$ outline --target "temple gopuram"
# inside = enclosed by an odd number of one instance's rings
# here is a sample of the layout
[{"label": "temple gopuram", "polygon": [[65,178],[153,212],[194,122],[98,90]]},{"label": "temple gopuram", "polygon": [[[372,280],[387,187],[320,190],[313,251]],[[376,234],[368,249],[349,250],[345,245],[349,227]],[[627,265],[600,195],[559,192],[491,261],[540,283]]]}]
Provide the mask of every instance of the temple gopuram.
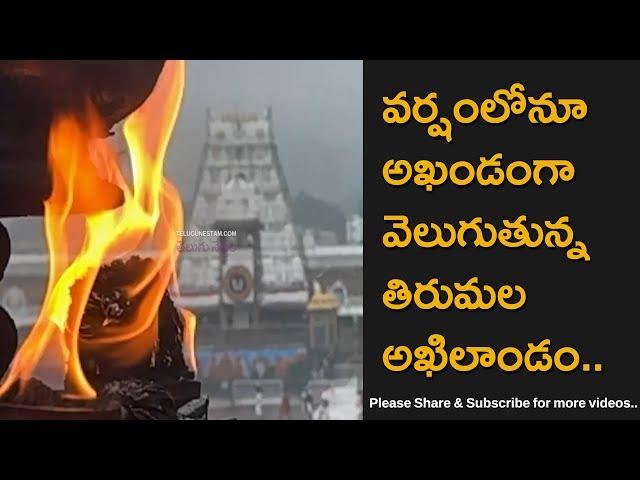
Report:
[{"label": "temple gopuram", "polygon": [[293,224],[291,198],[280,162],[272,128],[271,114],[269,110],[261,114],[221,113],[208,112],[208,134],[202,157],[191,214],[186,227],[186,234],[209,231],[211,236],[188,236],[184,238],[180,267],[181,304],[199,313],[200,320],[226,330],[285,327],[290,323],[299,323],[309,300],[307,268],[301,236]]}]

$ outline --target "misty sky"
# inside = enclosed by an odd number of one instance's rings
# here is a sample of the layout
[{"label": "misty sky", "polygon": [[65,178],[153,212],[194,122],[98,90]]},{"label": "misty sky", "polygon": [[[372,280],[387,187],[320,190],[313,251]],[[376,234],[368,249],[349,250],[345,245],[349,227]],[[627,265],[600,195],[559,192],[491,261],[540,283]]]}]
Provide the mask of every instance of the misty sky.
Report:
[{"label": "misty sky", "polygon": [[191,200],[205,138],[206,107],[220,111],[262,112],[268,105],[272,107],[275,138],[290,189],[293,195],[302,190],[339,205],[348,213],[356,212],[362,193],[362,110],[362,61],[188,61],[185,94],[180,115],[168,153],[165,174],[178,185],[186,202]]}]

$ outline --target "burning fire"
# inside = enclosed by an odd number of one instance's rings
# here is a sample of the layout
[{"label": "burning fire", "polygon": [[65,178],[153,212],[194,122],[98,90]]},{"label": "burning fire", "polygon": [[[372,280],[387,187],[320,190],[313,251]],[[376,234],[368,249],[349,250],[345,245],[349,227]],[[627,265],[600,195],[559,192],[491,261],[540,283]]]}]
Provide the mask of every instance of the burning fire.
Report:
[{"label": "burning fire", "polygon": [[[117,350],[119,362],[134,362],[145,356],[154,347],[158,308],[169,283],[173,294],[177,292],[175,265],[177,260],[177,230],[183,229],[183,212],[179,192],[163,175],[163,161],[179,110],[183,94],[185,70],[184,61],[167,61],[153,91],[142,106],[127,118],[124,125],[124,133],[130,154],[132,186],[128,184],[118,162],[118,155],[107,142],[91,140],[101,128],[100,120],[89,104],[84,115],[62,113],[54,120],[49,137],[49,165],[52,176],[52,193],[45,203],[44,225],[50,258],[48,283],[41,311],[34,326],[22,345],[0,386],[0,397],[18,381],[21,387],[31,377],[47,349],[58,350],[62,356],[65,372],[65,393],[85,398],[95,398],[96,392],[85,376],[80,361],[80,348]],[[80,337],[80,327],[87,302],[100,267],[113,261],[144,251],[155,251],[154,262],[123,292],[131,298],[136,295],[143,296],[135,312],[133,320],[105,335],[87,340]],[[125,193],[121,207],[77,217],[71,214],[87,206],[105,205],[100,186],[105,183],[102,177],[117,186]],[[182,311],[185,324],[184,329],[187,363],[195,371],[194,345],[195,317],[191,312]]]}]

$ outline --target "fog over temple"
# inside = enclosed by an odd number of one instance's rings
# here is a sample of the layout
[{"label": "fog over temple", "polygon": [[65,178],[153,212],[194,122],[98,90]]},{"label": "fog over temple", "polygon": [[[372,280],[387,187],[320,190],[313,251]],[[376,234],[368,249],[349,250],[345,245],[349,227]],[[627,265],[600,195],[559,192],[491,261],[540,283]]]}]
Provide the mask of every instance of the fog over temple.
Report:
[{"label": "fog over temple", "polygon": [[[185,306],[198,309],[210,320],[219,321],[222,327],[234,328],[251,325],[259,322],[260,308],[283,306],[303,311],[308,300],[303,245],[293,223],[290,194],[279,159],[271,119],[271,113],[268,109],[261,114],[217,113],[209,110],[207,115],[208,129],[191,213],[187,217],[188,231],[216,229],[236,232],[235,236],[223,238],[189,237],[185,240],[180,268],[181,303]],[[248,288],[234,298],[234,284],[238,288]]]},{"label": "fog over temple", "polygon": [[198,185],[197,168],[200,163],[208,108],[216,112],[259,112],[269,105],[274,113],[270,124],[275,130],[279,156],[293,197],[301,191],[338,206],[347,214],[356,212],[362,197],[362,86],[363,74],[361,61],[321,61],[251,60],[206,61],[189,60],[187,64],[186,88],[180,115],[168,152],[166,174],[178,186],[186,201],[192,200],[194,188]]}]

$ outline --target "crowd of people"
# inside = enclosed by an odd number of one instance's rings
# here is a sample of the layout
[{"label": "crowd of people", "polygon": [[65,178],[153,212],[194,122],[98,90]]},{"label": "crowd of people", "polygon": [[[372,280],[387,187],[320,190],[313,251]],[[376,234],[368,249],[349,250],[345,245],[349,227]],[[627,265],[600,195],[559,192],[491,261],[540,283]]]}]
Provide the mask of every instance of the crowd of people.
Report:
[{"label": "crowd of people", "polygon": [[[331,388],[329,387],[321,392],[319,400],[317,404],[312,393],[307,387],[303,390],[300,396],[302,413],[304,419],[311,420],[331,420],[330,410],[331,394]],[[291,418],[292,407],[289,395],[286,391],[283,393],[278,412],[278,420],[287,420]],[[264,396],[262,388],[259,385],[256,389],[254,408],[254,414],[256,419],[260,420],[264,419]],[[362,420],[362,392],[358,391],[357,401],[358,419]]]}]

